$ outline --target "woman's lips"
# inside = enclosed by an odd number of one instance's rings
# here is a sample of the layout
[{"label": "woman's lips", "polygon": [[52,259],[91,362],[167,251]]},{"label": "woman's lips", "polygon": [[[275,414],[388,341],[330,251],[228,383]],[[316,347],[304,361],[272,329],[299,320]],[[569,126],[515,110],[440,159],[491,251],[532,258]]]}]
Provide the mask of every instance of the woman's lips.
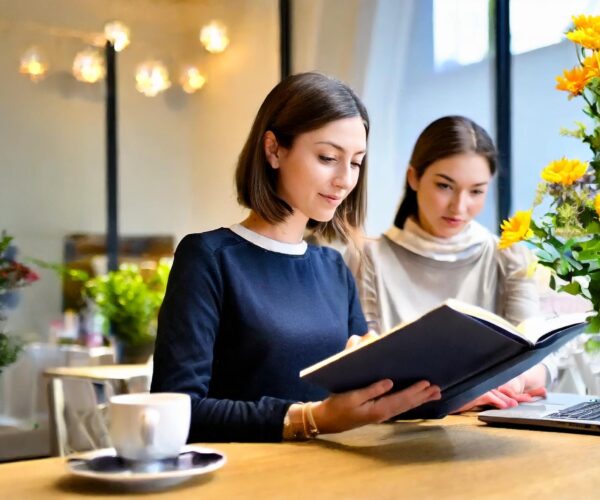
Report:
[{"label": "woman's lips", "polygon": [[337,196],[328,195],[320,193],[320,196],[326,201],[330,204],[333,205],[337,206],[342,200],[342,198]]},{"label": "woman's lips", "polygon": [[460,226],[463,222],[463,220],[458,218],[450,217],[442,217],[443,220],[449,225],[453,227]]}]

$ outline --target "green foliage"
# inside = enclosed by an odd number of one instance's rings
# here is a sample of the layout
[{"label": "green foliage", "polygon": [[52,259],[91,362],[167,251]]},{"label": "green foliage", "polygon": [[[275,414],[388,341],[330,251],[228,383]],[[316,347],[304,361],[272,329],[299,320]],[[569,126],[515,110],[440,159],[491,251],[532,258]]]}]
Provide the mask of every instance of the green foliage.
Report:
[{"label": "green foliage", "polygon": [[23,347],[23,343],[21,340],[14,337],[11,337],[3,333],[0,333],[0,373],[2,373],[2,369],[16,361],[18,356],[21,351]]},{"label": "green foliage", "polygon": [[69,268],[67,265],[53,262],[49,262],[38,259],[30,259],[30,261],[40,268],[47,269],[53,271],[57,274],[62,278],[80,282],[84,282],[90,279],[90,277],[88,273],[82,270]]},{"label": "green foliage", "polygon": [[90,279],[85,283],[84,293],[94,301],[102,315],[112,323],[114,336],[132,346],[145,344],[154,340],[156,329],[157,314],[163,299],[170,270],[170,264],[162,259],[155,270],[145,270],[134,264],[124,264],[116,271]]}]

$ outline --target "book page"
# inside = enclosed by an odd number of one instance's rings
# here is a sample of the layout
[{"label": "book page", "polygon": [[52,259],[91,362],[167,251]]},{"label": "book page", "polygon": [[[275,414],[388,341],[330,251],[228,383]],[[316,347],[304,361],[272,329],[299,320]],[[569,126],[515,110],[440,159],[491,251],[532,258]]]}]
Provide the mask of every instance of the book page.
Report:
[{"label": "book page", "polygon": [[584,313],[578,313],[566,314],[550,318],[540,317],[533,317],[525,320],[517,326],[517,330],[526,338],[535,344],[539,338],[550,332],[557,330],[573,325],[586,322],[586,318],[592,313],[586,312]]},{"label": "book page", "polygon": [[522,332],[507,320],[498,315],[480,307],[454,299],[448,299],[445,304],[457,311],[487,322],[495,325],[509,332],[519,336],[523,336]]}]

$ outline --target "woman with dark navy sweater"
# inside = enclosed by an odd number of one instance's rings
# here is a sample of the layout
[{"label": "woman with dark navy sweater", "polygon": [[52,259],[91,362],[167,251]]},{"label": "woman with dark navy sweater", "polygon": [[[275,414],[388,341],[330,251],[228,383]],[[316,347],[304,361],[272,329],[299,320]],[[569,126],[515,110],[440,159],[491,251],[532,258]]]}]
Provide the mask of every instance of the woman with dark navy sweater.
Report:
[{"label": "woman with dark navy sweater", "polygon": [[284,439],[303,439],[382,421],[440,396],[439,388],[423,380],[406,389],[394,392],[391,380],[382,380],[362,389],[331,395],[298,378],[300,370],[363,339],[367,329],[352,276],[337,250],[305,243],[303,236],[307,227],[323,237],[349,240],[352,233],[362,225],[365,210],[366,148],[369,123],[365,108],[352,90],[341,82],[315,72],[290,76],[275,87],[262,104],[238,161],[236,176],[238,202],[251,210],[246,220],[231,227],[186,236],[177,248],[166,294],[160,311],[151,391],[187,392],[192,398],[192,420],[188,441],[278,441]]}]

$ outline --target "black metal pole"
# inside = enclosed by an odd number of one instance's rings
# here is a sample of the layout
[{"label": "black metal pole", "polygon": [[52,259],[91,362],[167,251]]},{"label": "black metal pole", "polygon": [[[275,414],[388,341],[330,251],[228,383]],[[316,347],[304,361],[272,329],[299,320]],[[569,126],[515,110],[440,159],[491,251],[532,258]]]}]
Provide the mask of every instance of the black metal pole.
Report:
[{"label": "black metal pole", "polygon": [[291,9],[290,0],[279,0],[280,35],[280,59],[281,79],[285,78],[291,74]]},{"label": "black metal pole", "polygon": [[116,52],[111,42],[107,41],[105,49],[106,63],[106,182],[107,204],[107,222],[106,247],[108,262],[108,271],[118,270],[118,213],[117,209],[118,193],[117,116],[116,63]]},{"label": "black metal pole", "polygon": [[511,68],[509,0],[496,0],[494,17],[495,61],[494,69],[495,93],[496,142],[499,153],[499,169],[497,183],[497,217],[499,223],[510,216],[512,201],[512,188],[511,184],[512,174],[511,117]]}]

